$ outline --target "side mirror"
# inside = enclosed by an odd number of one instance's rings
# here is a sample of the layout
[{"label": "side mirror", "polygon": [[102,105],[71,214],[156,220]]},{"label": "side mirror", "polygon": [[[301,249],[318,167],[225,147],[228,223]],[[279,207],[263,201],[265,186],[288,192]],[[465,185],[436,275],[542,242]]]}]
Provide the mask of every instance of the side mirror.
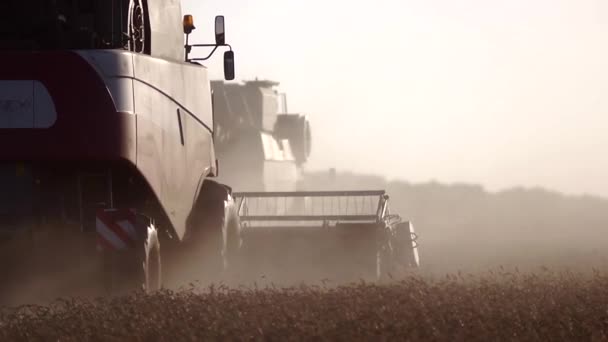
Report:
[{"label": "side mirror", "polygon": [[225,25],[224,16],[216,16],[215,21],[215,34],[216,44],[219,45],[224,45],[225,43]]},{"label": "side mirror", "polygon": [[232,51],[226,51],[224,54],[224,75],[226,80],[234,80],[235,78],[235,69],[234,52]]}]

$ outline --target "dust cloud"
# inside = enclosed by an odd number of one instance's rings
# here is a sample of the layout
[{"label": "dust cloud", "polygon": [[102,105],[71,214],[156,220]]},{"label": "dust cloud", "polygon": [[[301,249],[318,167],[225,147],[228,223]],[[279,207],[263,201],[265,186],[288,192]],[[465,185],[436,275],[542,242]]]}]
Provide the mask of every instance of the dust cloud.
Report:
[{"label": "dust cloud", "polygon": [[391,198],[390,203],[392,211],[412,221],[419,236],[421,267],[425,272],[440,273],[463,271],[468,272],[482,272],[500,267],[534,270],[540,267],[563,268],[584,271],[608,266],[608,254],[605,248],[608,242],[606,231],[608,224],[608,200],[590,196],[569,196],[539,188],[518,188],[492,193],[477,185],[467,184],[443,184],[435,182],[419,184],[403,182],[390,182],[381,177],[342,173],[336,175],[321,172],[304,175],[300,187],[307,190],[326,189],[386,189]]},{"label": "dust cloud", "polygon": [[[395,281],[412,274],[436,276],[459,272],[479,274],[498,269],[503,269],[535,272],[546,267],[555,270],[566,269],[579,272],[608,269],[608,252],[604,249],[608,242],[605,229],[608,225],[608,200],[590,196],[568,196],[540,188],[515,188],[499,192],[489,192],[479,185],[469,184],[458,184],[390,182],[383,177],[331,171],[327,172],[304,172],[299,179],[297,189],[303,191],[366,190],[385,189],[389,195],[391,212],[413,223],[417,232],[421,267],[417,269],[403,269],[391,276]],[[374,269],[375,264],[353,269],[357,259],[375,262],[374,252],[365,247],[374,247],[371,238],[358,245],[340,245],[332,234],[320,229],[296,232],[275,230],[244,238],[237,257],[229,260],[227,271],[221,273],[208,271],[214,267],[204,266],[199,261],[214,257],[193,258],[189,265],[181,264],[199,289],[215,284],[232,287],[313,285],[338,286],[363,280],[374,281],[374,273],[360,271]],[[191,283],[181,280],[182,287]]]},{"label": "dust cloud", "polygon": [[[365,190],[386,189],[390,197],[391,212],[413,222],[418,237],[421,266],[418,270],[406,270],[394,275],[395,280],[411,274],[441,275],[458,272],[478,274],[501,268],[535,272],[541,268],[566,269],[582,272],[607,269],[608,261],[606,228],[608,224],[608,200],[589,196],[568,196],[542,189],[514,188],[506,191],[491,193],[476,185],[458,184],[390,182],[381,177],[346,173],[318,172],[302,174],[298,184],[298,190]],[[291,232],[261,235],[254,239],[244,239],[238,253],[222,261],[216,248],[212,254],[193,255],[188,261],[175,264],[164,260],[163,271],[166,285],[170,290],[191,289],[205,290],[211,285],[233,287],[293,286],[302,284],[328,286],[337,286],[363,280],[374,281],[372,272],[359,272],[363,269],[372,270],[375,265],[369,264],[353,272],[352,266],[357,259],[375,263],[373,252],[362,247],[351,248],[337,244],[331,235],[321,229],[301,235]],[[47,303],[60,296],[81,297],[91,296],[91,289],[81,286],[82,278],[92,277],[98,265],[86,265],[76,261],[77,266],[63,267],[50,275],[29,277],[27,282],[18,282],[10,287],[3,283],[4,306],[28,303]],[[226,270],[221,270],[220,262],[227,262]]]}]

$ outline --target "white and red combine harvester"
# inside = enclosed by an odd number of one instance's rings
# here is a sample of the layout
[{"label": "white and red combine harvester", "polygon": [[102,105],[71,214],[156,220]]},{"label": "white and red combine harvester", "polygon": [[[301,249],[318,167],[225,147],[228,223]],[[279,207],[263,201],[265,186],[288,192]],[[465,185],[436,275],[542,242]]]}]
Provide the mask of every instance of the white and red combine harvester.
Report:
[{"label": "white and red combine harvester", "polygon": [[[40,275],[69,276],[61,285],[89,282],[94,286],[100,284],[143,284],[148,291],[160,288],[164,278],[179,277],[177,265],[193,264],[201,269],[199,251],[204,249],[217,259],[226,254],[225,228],[230,224],[231,197],[229,188],[211,180],[218,171],[213,139],[213,114],[211,90],[207,69],[196,61],[208,59],[218,47],[229,48],[224,55],[225,77],[234,79],[234,54],[225,41],[223,17],[216,17],[216,43],[189,45],[187,36],[194,28],[192,16],[182,16],[180,0],[3,0],[0,5],[0,241],[1,293],[9,293],[11,281]],[[214,48],[207,58],[188,58],[193,47]],[[221,268],[222,260],[207,263],[210,268]]]},{"label": "white and red combine harvester", "polygon": [[365,279],[374,280],[402,274],[404,270],[419,266],[416,236],[412,224],[389,212],[388,197],[384,191],[299,191],[306,187],[304,167],[311,153],[311,126],[306,115],[288,111],[286,95],[277,90],[278,82],[258,79],[241,83],[212,82],[216,113],[215,140],[218,155],[223,167],[220,177],[237,191],[234,196],[239,206],[242,243],[234,271],[248,281],[253,279],[271,281],[317,281],[323,279],[342,281]]}]

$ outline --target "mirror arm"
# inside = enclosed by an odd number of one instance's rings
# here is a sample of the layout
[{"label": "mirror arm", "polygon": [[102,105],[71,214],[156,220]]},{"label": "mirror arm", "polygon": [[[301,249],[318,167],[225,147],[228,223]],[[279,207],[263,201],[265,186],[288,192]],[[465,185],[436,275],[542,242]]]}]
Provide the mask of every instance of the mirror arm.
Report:
[{"label": "mirror arm", "polygon": [[188,62],[189,60],[189,55],[191,52],[192,48],[190,44],[189,43],[189,38],[190,34],[186,34],[186,42],[184,47],[185,49],[185,61]]},{"label": "mirror arm", "polygon": [[186,45],[186,50],[188,55],[193,47],[213,47],[213,49],[207,57],[201,58],[187,58],[187,62],[194,61],[205,61],[211,58],[215,53],[219,47],[228,47],[231,52],[232,48],[230,44],[224,44],[220,45],[212,44],[195,44],[191,45]]}]

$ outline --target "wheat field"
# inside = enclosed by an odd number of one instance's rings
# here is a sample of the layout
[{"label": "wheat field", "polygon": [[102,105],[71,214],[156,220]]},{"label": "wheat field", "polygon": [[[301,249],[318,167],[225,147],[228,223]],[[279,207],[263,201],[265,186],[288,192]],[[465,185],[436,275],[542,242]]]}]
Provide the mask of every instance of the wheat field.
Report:
[{"label": "wheat field", "polygon": [[387,284],[354,283],[347,286],[301,286],[282,288],[272,286],[231,288],[223,286],[210,287],[202,291],[193,288],[177,292],[167,291],[149,296],[139,293],[113,298],[58,300],[47,306],[26,306],[2,309],[0,315],[0,341],[172,341],[251,340],[280,341],[290,340],[375,341],[538,341],[608,340],[608,275],[598,271],[590,273],[554,272],[546,269],[531,273],[502,270],[478,275],[459,274],[437,277],[415,275]]}]

